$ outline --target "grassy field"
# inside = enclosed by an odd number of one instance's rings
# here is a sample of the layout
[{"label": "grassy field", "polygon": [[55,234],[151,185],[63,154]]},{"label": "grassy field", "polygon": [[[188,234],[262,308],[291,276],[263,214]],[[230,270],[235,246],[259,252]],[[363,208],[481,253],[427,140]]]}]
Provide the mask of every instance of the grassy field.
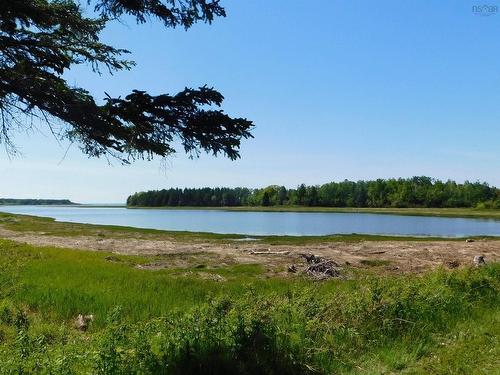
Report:
[{"label": "grassy field", "polygon": [[[215,374],[228,373],[251,374],[390,374],[498,374],[500,353],[500,265],[493,264],[477,269],[439,270],[419,275],[379,276],[374,273],[352,272],[350,280],[313,281],[302,277],[284,278],[267,278],[259,265],[232,264],[215,267],[203,265],[152,271],[136,267],[152,260],[146,257],[120,256],[103,253],[44,247],[34,247],[0,239],[0,369],[2,374],[41,373],[63,374],[84,373],[109,374]],[[73,328],[74,318],[78,313],[95,315],[95,320],[85,333]],[[223,275],[225,281],[209,278],[210,274]]]}]

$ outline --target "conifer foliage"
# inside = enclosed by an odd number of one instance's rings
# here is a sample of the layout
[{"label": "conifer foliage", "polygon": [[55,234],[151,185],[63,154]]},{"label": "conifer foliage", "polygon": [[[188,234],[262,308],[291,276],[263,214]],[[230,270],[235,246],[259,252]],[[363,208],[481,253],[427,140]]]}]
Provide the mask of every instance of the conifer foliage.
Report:
[{"label": "conifer foliage", "polygon": [[165,156],[175,153],[174,142],[191,155],[198,155],[202,150],[215,155],[222,154],[232,159],[239,158],[239,147],[242,139],[251,137],[252,122],[243,118],[233,118],[220,109],[224,96],[211,87],[187,88],[175,94],[153,95],[136,88],[124,97],[113,97],[103,92],[103,100],[95,99],[85,88],[72,86],[64,79],[64,73],[76,65],[85,64],[96,73],[109,73],[132,69],[134,62],[125,58],[129,51],[106,44],[100,38],[102,32],[110,22],[117,22],[121,17],[134,18],[139,24],[156,18],[167,27],[183,27],[187,29],[199,22],[211,23],[216,17],[225,17],[224,8],[215,0],[89,0],[83,4],[75,0],[0,0],[0,141],[14,152],[13,132],[32,126],[35,121],[45,123],[59,136],[78,143],[87,155],[97,157],[111,154],[126,162],[140,158],[151,159],[154,155]]}]

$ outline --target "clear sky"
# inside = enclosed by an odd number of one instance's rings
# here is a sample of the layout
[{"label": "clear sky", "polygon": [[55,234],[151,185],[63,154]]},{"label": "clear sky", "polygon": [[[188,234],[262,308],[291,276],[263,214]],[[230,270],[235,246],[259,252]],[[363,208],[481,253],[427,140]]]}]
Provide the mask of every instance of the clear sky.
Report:
[{"label": "clear sky", "polygon": [[241,1],[221,0],[229,16],[210,25],[197,25],[188,31],[165,29],[159,23],[137,25],[133,22],[112,25],[102,36],[105,42],[131,50],[137,65],[132,71],[109,76],[92,74],[87,67],[80,67],[67,74],[71,82],[86,88],[101,99],[107,91],[110,95],[125,95],[132,89],[147,90],[154,94],[176,92],[186,87],[207,84],[220,90],[226,98],[224,108],[230,115],[247,117],[255,122],[255,139],[244,141],[241,159],[235,162],[206,155],[191,161],[180,153],[166,161],[140,162],[127,166],[101,159],[86,159],[74,145],[65,156],[67,144],[58,145],[45,128],[30,135],[20,134],[14,139],[23,155],[11,160],[0,150],[0,197],[69,198],[78,202],[123,202],[130,193],[141,190],[191,186],[239,186],[258,187],[274,184],[294,186],[300,183],[317,184],[335,180],[424,175],[444,179],[479,180],[500,186],[500,13],[485,17],[474,14],[470,1],[405,1],[261,0]]}]

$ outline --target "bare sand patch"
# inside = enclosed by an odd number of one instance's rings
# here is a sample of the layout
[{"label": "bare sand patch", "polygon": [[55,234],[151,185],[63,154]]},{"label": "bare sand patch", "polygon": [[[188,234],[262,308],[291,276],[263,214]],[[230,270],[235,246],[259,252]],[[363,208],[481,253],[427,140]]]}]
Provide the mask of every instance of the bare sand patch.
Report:
[{"label": "bare sand patch", "polygon": [[[478,240],[473,242],[459,241],[370,241],[348,242],[329,242],[306,245],[270,245],[254,241],[225,242],[221,243],[197,241],[186,242],[160,239],[108,238],[92,236],[62,237],[32,232],[18,232],[0,228],[0,237],[37,246],[50,246],[97,251],[105,251],[123,255],[134,255],[157,256],[159,259],[166,256],[177,265],[184,263],[179,259],[187,256],[217,259],[221,262],[251,264],[261,264],[268,269],[282,269],[284,273],[288,265],[299,262],[301,253],[311,253],[333,260],[339,264],[362,268],[378,267],[388,272],[420,272],[441,266],[453,268],[473,264],[474,255],[484,255],[486,262],[498,262],[500,257],[500,240]],[[153,268],[162,268],[161,259]]]}]

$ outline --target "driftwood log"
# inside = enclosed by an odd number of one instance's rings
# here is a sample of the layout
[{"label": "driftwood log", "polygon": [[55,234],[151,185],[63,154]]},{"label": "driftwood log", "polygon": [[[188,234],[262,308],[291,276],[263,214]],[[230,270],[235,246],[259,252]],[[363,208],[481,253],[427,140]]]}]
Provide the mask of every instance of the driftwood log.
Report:
[{"label": "driftwood log", "polygon": [[291,252],[289,251],[251,251],[250,254],[255,255],[287,255]]}]

